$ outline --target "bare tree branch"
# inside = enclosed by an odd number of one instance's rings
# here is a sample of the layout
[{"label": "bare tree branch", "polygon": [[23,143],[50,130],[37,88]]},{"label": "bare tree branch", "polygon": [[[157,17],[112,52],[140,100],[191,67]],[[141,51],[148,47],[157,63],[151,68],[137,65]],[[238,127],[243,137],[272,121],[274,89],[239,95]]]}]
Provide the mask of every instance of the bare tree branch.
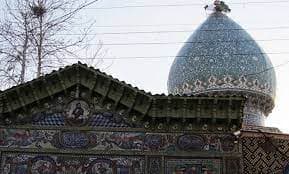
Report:
[{"label": "bare tree branch", "polygon": [[70,32],[72,27],[75,22],[80,11],[96,3],[97,0],[40,0],[5,0],[6,11],[5,18],[0,21],[0,61],[7,63],[0,65],[0,79],[5,81],[5,85],[16,85],[24,82],[28,79],[32,78],[31,73],[36,72],[36,77],[40,76],[44,73],[57,66],[63,66],[66,61],[62,58],[68,55],[77,58],[84,57],[77,53],[90,52],[95,59],[89,61],[90,64],[97,64],[103,61],[96,58],[101,52],[103,46],[100,42],[99,46],[93,51],[88,51],[90,42],[96,39],[89,35],[92,24],[84,30],[82,31],[82,35],[78,37],[66,37],[59,35],[63,33]]}]

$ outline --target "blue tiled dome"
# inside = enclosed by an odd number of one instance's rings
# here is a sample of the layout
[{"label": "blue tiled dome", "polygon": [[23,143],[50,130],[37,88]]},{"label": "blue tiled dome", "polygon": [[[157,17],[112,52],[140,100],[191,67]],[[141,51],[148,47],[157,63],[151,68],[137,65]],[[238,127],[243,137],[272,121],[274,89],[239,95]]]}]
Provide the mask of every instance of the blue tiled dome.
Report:
[{"label": "blue tiled dome", "polygon": [[260,111],[266,115],[273,109],[276,85],[275,72],[268,57],[250,35],[240,26],[224,14],[220,12],[215,12],[209,16],[207,20],[194,32],[180,51],[172,64],[168,80],[168,92],[171,94],[186,94],[190,95],[214,92],[215,94],[227,92],[236,93],[240,92],[244,95],[248,94],[261,95],[271,102],[270,108],[262,109]]}]

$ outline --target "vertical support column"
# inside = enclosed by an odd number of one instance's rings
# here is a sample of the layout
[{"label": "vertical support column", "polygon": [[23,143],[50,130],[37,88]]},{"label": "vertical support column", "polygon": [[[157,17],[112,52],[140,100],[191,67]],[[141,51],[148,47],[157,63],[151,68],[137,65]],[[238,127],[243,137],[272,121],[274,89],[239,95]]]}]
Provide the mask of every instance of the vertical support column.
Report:
[{"label": "vertical support column", "polygon": [[226,158],[224,157],[222,157],[222,172],[223,174],[227,174],[226,165]]},{"label": "vertical support column", "polygon": [[166,157],[162,156],[162,165],[161,170],[162,168],[161,173],[161,174],[165,174],[166,167],[165,164],[165,158]]},{"label": "vertical support column", "polygon": [[145,156],[145,162],[144,173],[147,174],[148,174],[148,170],[149,166],[148,156]]}]

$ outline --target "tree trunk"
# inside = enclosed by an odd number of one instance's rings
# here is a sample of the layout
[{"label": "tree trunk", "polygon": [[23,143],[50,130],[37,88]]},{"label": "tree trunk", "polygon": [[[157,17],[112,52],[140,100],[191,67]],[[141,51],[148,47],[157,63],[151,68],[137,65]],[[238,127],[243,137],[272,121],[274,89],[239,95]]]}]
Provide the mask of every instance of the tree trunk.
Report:
[{"label": "tree trunk", "polygon": [[40,77],[42,73],[42,63],[43,59],[42,55],[43,39],[44,38],[43,33],[43,15],[40,15],[39,18],[39,42],[37,46],[37,55],[38,59],[36,60],[38,60],[37,67],[37,77]]},{"label": "tree trunk", "polygon": [[28,20],[26,16],[24,19],[25,35],[22,53],[21,58],[22,58],[21,62],[21,66],[20,81],[21,84],[25,82],[26,67],[27,55],[28,44],[29,40],[28,25],[29,25],[27,20]]}]

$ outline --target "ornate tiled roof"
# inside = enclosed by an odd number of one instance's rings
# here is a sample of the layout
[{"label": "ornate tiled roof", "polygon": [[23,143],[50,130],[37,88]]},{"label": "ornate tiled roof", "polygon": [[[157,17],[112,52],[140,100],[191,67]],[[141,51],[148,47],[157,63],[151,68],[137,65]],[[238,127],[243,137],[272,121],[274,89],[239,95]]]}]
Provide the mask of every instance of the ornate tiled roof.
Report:
[{"label": "ornate tiled roof", "polygon": [[219,12],[213,12],[208,18],[192,35],[180,51],[173,64],[172,64],[168,80],[168,92],[171,94],[188,94],[193,95],[203,93],[213,93],[217,95],[227,91],[231,93],[241,93],[244,95],[251,94],[264,97],[271,104],[266,109],[261,107],[261,111],[266,115],[271,112],[274,106],[274,100],[276,87],[275,72],[269,59],[253,38],[240,26],[223,13]]},{"label": "ornate tiled roof", "polygon": [[[219,129],[222,131],[229,130],[233,127],[239,128],[242,122],[244,100],[243,96],[237,95],[230,95],[217,97],[208,95],[193,96],[153,95],[116,79],[94,68],[88,67],[84,64],[78,63],[53,72],[49,74],[26,83],[3,91],[0,95],[0,125],[12,125],[55,126],[61,126],[74,125],[75,123],[68,119],[67,112],[73,102],[78,102],[90,109],[92,115],[90,119],[85,122],[85,126],[100,127],[126,127],[132,125],[137,128],[140,125],[145,128],[160,129],[170,128],[177,129],[190,128],[205,125],[210,129],[214,130]],[[114,113],[114,117],[100,115],[107,112]],[[119,121],[124,120],[124,123]]]}]

